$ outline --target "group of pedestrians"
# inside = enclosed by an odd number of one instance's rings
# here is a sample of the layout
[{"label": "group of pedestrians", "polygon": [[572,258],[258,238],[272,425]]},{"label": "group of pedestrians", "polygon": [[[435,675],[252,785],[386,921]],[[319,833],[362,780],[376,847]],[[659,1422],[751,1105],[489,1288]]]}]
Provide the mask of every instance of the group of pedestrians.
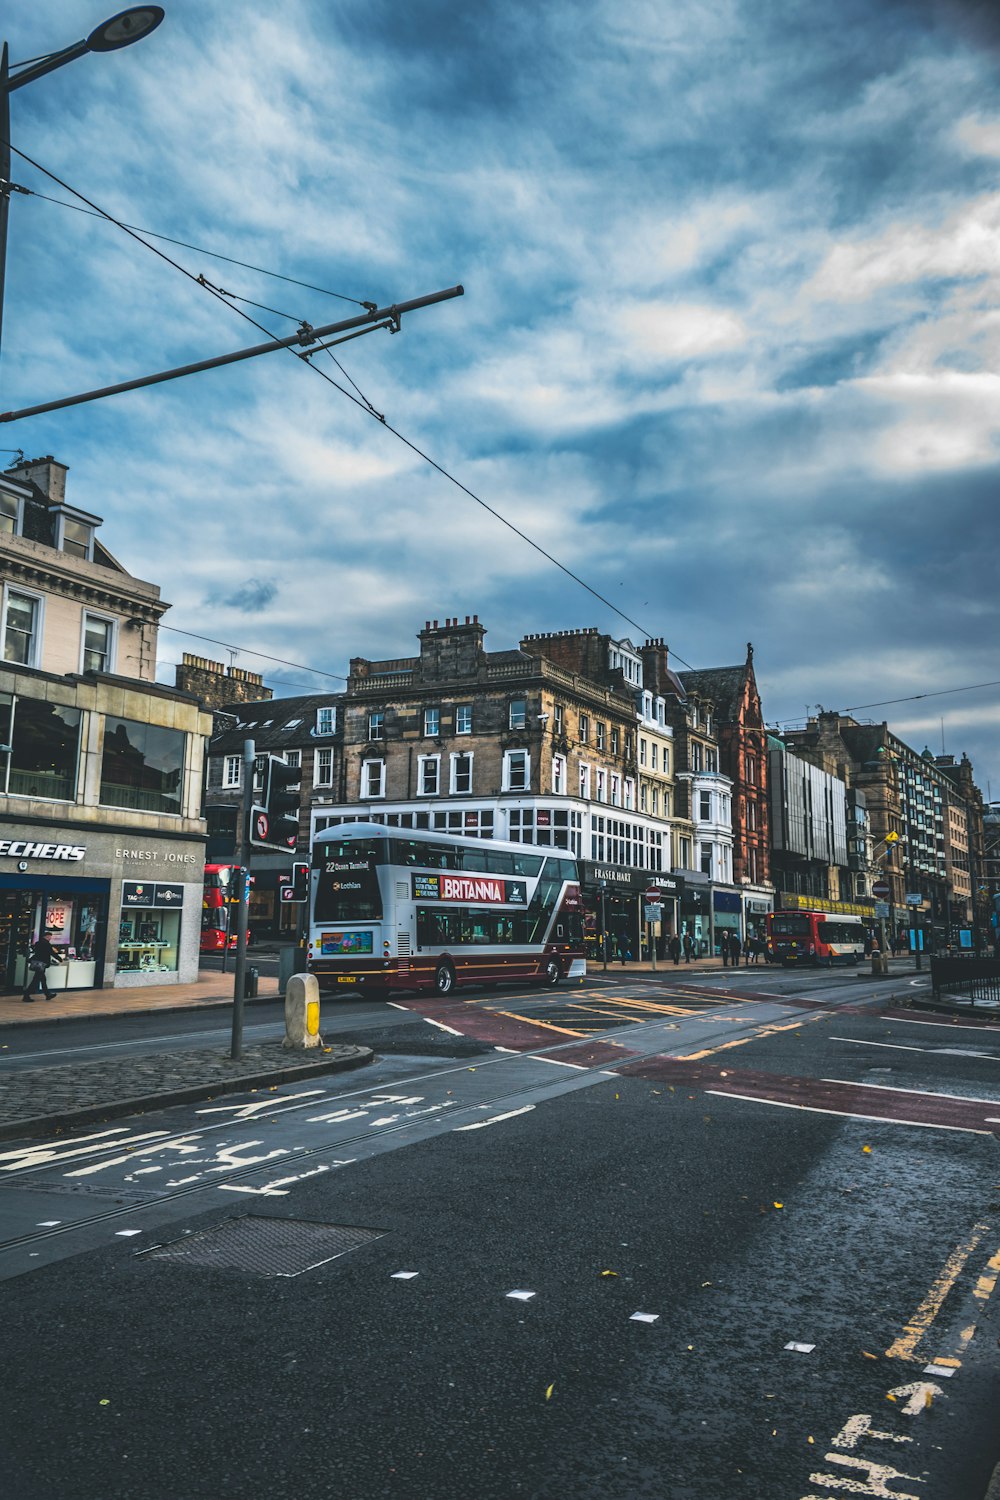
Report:
[{"label": "group of pedestrians", "polygon": [[675,932],[671,937],[668,943],[668,952],[675,965],[679,964],[682,953],[686,963],[690,963],[694,952],[694,943],[690,933],[685,932],[682,939]]},{"label": "group of pedestrians", "polygon": [[724,930],[720,937],[720,950],[724,967],[730,966],[739,967],[740,959],[743,955],[745,966],[758,963],[761,957],[766,955],[765,944],[761,939],[749,936],[742,943],[738,932],[734,930],[728,932]]}]

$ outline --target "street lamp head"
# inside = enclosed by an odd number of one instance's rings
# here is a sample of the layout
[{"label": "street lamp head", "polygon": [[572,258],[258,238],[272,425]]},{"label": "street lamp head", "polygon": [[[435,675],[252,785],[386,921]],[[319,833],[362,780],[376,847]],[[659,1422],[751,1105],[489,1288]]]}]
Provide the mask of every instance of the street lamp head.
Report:
[{"label": "street lamp head", "polygon": [[87,39],[87,50],[95,52],[106,52],[117,50],[141,39],[154,30],[164,19],[165,11],[160,5],[144,5],[127,9],[110,18],[94,29]]}]

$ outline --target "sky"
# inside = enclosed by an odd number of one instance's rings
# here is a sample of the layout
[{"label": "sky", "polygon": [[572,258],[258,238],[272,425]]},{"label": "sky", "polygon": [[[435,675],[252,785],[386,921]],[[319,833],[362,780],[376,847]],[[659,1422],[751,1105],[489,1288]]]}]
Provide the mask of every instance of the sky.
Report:
[{"label": "sky", "polygon": [[[82,58],[12,94],[13,181],[31,191],[12,198],[0,378],[0,410],[8,412],[260,343],[457,284],[465,296],[407,314],[397,335],[380,329],[307,363],[286,352],[1,426],[0,445],[69,465],[67,501],[104,517],[103,544],[170,601],[157,676],[168,683],[184,649],[260,672],[278,695],[340,688],[351,657],[411,656],[425,620],[479,614],[489,650],[511,649],[526,633],[593,626],[620,638],[664,637],[677,668],[737,664],[751,641],[766,721],[796,725],[819,706],[882,721],[918,750],[970,755],[982,792],[1000,800],[1000,495],[1000,11],[978,0],[684,0],[483,0],[465,7],[438,0],[166,0],[163,25],[132,48]],[[12,64],[69,46],[106,17],[98,0],[7,0],[4,17]],[[195,246],[150,239],[159,255],[105,220],[75,211],[77,193],[124,223]],[[489,506],[559,562],[561,569],[483,507]]]}]

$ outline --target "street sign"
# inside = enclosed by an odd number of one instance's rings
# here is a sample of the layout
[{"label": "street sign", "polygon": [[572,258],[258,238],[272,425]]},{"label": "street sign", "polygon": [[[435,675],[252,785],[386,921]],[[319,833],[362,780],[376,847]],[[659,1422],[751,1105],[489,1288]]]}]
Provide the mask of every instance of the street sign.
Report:
[{"label": "street sign", "polygon": [[882,880],[873,882],[872,889],[872,893],[875,898],[883,900],[887,899],[891,893],[891,888],[889,882]]},{"label": "street sign", "polygon": [[882,901],[875,901],[875,917],[881,919],[887,919],[890,915],[890,908],[889,903]]},{"label": "street sign", "polygon": [[662,916],[662,905],[658,903],[653,903],[647,902],[644,907],[644,920],[648,923],[656,923],[660,921]]},{"label": "street sign", "polygon": [[905,896],[905,901],[907,905],[916,907],[922,906],[924,898],[921,893],[907,893]]},{"label": "street sign", "polygon": [[663,889],[657,887],[647,889],[644,893],[644,899],[649,902],[658,904],[662,902],[664,895]]}]

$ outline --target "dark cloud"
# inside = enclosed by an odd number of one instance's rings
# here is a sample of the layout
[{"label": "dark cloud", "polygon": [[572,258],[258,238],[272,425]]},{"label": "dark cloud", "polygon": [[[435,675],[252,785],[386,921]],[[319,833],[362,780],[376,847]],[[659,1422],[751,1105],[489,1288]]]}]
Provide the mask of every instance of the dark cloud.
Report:
[{"label": "dark cloud", "polygon": [[225,607],[249,614],[258,612],[270,604],[277,594],[277,586],[272,582],[251,578],[227,595],[215,594],[205,600],[206,607]]}]

